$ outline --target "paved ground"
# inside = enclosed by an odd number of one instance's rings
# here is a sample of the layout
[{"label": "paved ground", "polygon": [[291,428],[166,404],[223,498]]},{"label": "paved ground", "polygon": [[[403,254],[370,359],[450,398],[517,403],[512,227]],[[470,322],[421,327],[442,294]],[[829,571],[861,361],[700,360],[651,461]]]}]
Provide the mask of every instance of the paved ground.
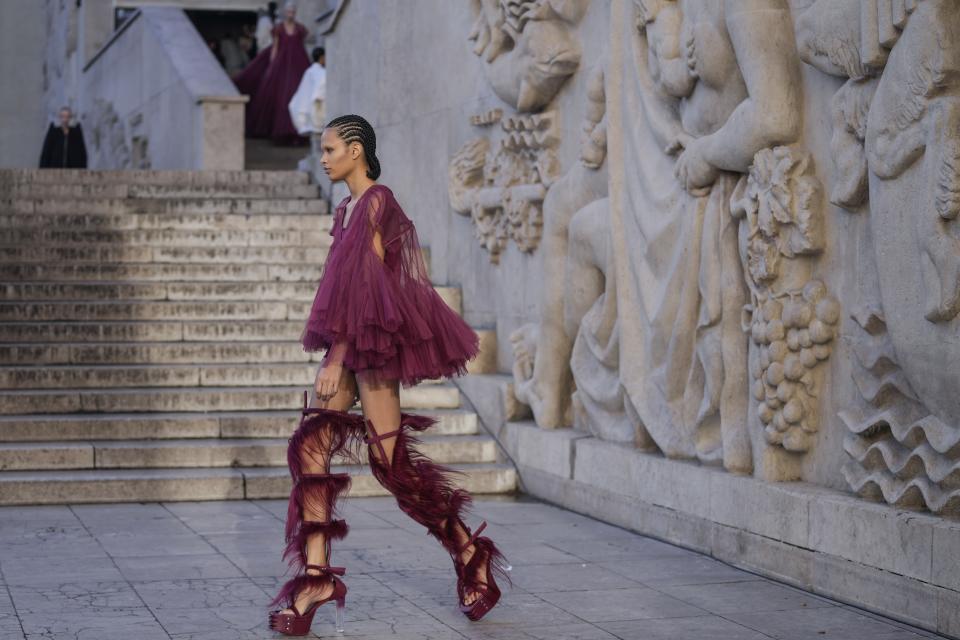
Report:
[{"label": "paved ground", "polygon": [[[455,608],[453,569],[448,557],[422,529],[399,512],[391,498],[346,499],[343,511],[352,531],[336,548],[334,561],[349,568],[346,637],[375,639],[606,640],[744,640],[781,639],[906,640],[938,637],[736,570],[714,560],[532,500],[479,500],[474,514],[490,521],[488,530],[513,562],[513,590],[506,589],[502,603],[480,623],[470,623]],[[277,637],[265,627],[266,604],[286,567],[279,562],[285,502],[269,501],[57,506],[0,508],[0,639],[153,640],[157,639],[240,640]],[[318,612],[313,631],[320,637],[335,637],[332,604]]]}]

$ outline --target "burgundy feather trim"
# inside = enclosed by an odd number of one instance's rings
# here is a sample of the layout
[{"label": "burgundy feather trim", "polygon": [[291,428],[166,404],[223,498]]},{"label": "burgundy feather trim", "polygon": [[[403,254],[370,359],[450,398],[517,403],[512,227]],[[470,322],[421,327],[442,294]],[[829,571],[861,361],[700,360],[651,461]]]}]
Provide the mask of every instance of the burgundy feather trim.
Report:
[{"label": "burgundy feather trim", "polygon": [[285,534],[285,538],[289,540],[295,535],[295,531],[299,523],[304,520],[306,512],[322,517],[326,520],[334,519],[335,511],[335,503],[342,494],[348,490],[351,484],[351,479],[348,473],[339,473],[335,474],[304,474],[292,488],[289,500]]},{"label": "burgundy feather trim", "polygon": [[330,552],[329,543],[333,540],[341,540],[347,536],[350,529],[344,520],[340,519],[326,522],[301,521],[293,529],[292,535],[287,537],[287,544],[281,557],[288,561],[288,565],[299,570],[306,564],[305,550],[308,539],[312,536],[322,534],[327,547],[326,562],[330,560]]},{"label": "burgundy feather trim", "polygon": [[377,480],[394,495],[401,510],[413,519],[427,527],[429,533],[438,539],[448,551],[453,552],[456,546],[455,538],[449,530],[462,511],[472,506],[472,498],[468,492],[456,486],[453,477],[464,473],[436,463],[418,451],[417,446],[422,443],[407,431],[423,431],[437,422],[432,417],[403,413],[401,417],[400,433],[396,436],[392,464],[386,465],[370,455],[371,469]]},{"label": "burgundy feather trim", "polygon": [[311,408],[308,413],[304,413],[298,428],[289,439],[288,454],[288,463],[291,475],[294,481],[304,475],[304,467],[312,461],[312,467],[327,468],[333,456],[340,455],[351,463],[359,463],[359,454],[365,429],[365,422],[362,416],[334,410]]}]

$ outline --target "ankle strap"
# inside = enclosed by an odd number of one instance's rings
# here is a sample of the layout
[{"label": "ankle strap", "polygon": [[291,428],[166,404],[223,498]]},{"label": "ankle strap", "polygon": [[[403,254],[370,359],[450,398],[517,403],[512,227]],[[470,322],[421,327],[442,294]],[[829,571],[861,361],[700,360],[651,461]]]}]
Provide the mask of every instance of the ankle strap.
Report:
[{"label": "ankle strap", "polygon": [[456,553],[459,555],[475,542],[480,533],[486,528],[487,522],[483,521],[477,528],[469,537],[467,541],[457,549]]},{"label": "ankle strap", "polygon": [[303,525],[328,526],[336,523],[345,522],[341,519],[335,519],[329,518],[325,520],[307,520],[305,519],[301,521]]},{"label": "ankle strap", "polygon": [[327,565],[306,564],[304,567],[304,572],[311,570],[316,570],[320,572],[320,575],[337,575],[341,576],[345,574],[345,567],[334,567]]}]

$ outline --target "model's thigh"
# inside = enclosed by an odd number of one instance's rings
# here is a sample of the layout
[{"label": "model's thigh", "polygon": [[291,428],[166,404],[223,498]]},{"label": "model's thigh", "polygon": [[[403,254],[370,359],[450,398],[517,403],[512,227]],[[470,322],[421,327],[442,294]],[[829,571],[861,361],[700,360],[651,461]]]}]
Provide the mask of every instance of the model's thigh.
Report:
[{"label": "model's thigh", "polygon": [[[327,473],[329,464],[329,453],[331,446],[331,434],[328,429],[321,429],[312,437],[304,439],[300,453],[300,457],[304,472],[309,473]],[[327,401],[317,399],[315,389],[311,394],[309,407],[346,411],[355,403],[357,393],[355,376],[352,371],[344,369],[340,381],[337,393]]]},{"label": "model's thigh", "polygon": [[[371,422],[374,430],[379,434],[396,430],[400,425],[400,416],[399,381],[372,382],[365,380],[362,376],[357,379],[362,410],[365,418]],[[395,438],[391,437],[381,441],[388,461],[392,459],[392,454]],[[378,449],[375,455],[381,454]]]}]

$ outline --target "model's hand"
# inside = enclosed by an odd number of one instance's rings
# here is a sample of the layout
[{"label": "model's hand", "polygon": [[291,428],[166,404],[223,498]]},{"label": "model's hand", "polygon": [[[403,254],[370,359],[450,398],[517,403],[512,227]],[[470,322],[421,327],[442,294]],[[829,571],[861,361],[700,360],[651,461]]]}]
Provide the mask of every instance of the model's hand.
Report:
[{"label": "model's hand", "polygon": [[323,401],[327,401],[333,398],[337,393],[342,372],[342,364],[335,364],[331,363],[321,368],[317,375],[315,382],[315,389],[317,398]]}]

